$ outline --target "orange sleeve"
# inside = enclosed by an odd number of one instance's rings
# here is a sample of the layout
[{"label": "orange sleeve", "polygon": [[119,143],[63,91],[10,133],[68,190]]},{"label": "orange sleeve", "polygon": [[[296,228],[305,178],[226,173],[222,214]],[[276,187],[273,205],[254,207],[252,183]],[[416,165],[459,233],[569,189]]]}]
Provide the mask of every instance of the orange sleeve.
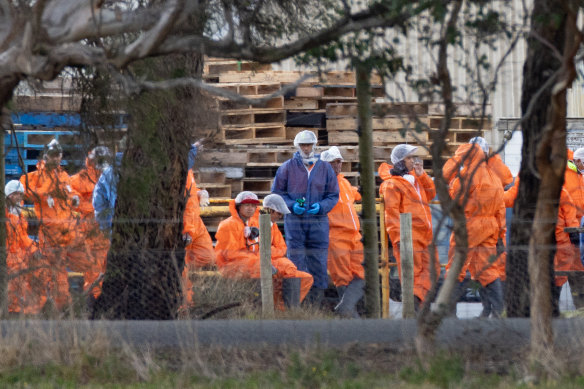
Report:
[{"label": "orange sleeve", "polygon": [[506,191],[504,193],[504,199],[505,207],[510,208],[512,208],[514,204],[515,200],[517,196],[519,184],[519,178],[517,178],[513,186]]},{"label": "orange sleeve", "polygon": [[359,192],[357,187],[352,186],[351,188],[354,200],[355,201],[361,201],[362,199],[362,197],[360,193]]},{"label": "orange sleeve", "polygon": [[456,155],[451,158],[447,160],[442,169],[443,175],[447,183],[450,183],[456,176],[457,171],[460,170],[461,165],[460,162],[460,157]]},{"label": "orange sleeve", "polygon": [[426,196],[426,200],[429,201],[433,199],[435,197],[436,193],[435,187],[434,183],[432,179],[428,174],[424,172],[421,176],[416,176],[416,178],[422,187],[425,192]]},{"label": "orange sleeve", "polygon": [[385,217],[386,231],[390,238],[392,245],[400,241],[400,207],[402,200],[402,194],[395,186],[388,183],[385,188],[384,193]]},{"label": "orange sleeve", "polygon": [[271,230],[272,234],[271,256],[274,258],[285,257],[287,252],[287,247],[284,239],[276,223],[274,223]]},{"label": "orange sleeve", "polygon": [[503,186],[509,185],[513,180],[513,176],[510,170],[504,163],[499,155],[495,154],[488,159],[488,166],[495,174],[501,181]]}]

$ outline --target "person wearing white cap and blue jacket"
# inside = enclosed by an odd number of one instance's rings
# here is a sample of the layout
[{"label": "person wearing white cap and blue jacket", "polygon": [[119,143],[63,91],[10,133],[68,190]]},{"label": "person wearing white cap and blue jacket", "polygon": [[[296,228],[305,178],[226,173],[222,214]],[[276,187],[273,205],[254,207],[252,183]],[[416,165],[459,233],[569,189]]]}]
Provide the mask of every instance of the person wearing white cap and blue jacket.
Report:
[{"label": "person wearing white cap and blue jacket", "polygon": [[288,258],[297,266],[298,270],[310,273],[314,279],[314,284],[306,299],[309,303],[319,306],[324,298],[324,291],[328,286],[327,262],[329,239],[329,226],[327,214],[338,203],[339,193],[339,188],[336,175],[330,164],[321,161],[314,151],[317,141],[316,135],[312,131],[306,130],[297,134],[294,140],[294,146],[298,149],[291,159],[287,161],[277,170],[271,191],[282,196],[291,213],[285,216],[285,235],[288,248]]}]

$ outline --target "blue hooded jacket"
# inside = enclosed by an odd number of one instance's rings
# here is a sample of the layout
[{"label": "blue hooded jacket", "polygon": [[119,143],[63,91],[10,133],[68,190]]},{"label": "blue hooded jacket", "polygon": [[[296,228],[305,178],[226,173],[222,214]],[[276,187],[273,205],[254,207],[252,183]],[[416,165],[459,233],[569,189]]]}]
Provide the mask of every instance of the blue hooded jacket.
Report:
[{"label": "blue hooded jacket", "polygon": [[297,199],[305,199],[305,208],[308,210],[312,204],[319,203],[321,208],[318,215],[327,215],[338,202],[339,194],[339,188],[337,178],[330,164],[318,159],[311,170],[309,175],[307,170],[303,163],[300,153],[297,151],[290,160],[286,161],[277,171],[272,187],[272,192],[280,195],[285,201],[291,212],[293,211],[293,206]]},{"label": "blue hooded jacket", "polygon": [[115,166],[109,166],[103,171],[94,189],[92,202],[94,209],[95,217],[102,231],[111,231],[114,211],[117,195],[117,187],[119,180],[119,169],[121,168],[121,164],[123,153],[117,152],[115,160]]}]

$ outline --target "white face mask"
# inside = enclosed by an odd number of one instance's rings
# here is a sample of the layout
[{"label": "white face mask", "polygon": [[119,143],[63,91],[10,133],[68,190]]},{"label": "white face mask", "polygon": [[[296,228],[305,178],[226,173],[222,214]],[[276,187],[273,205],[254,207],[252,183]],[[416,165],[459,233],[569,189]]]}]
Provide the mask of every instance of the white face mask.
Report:
[{"label": "white face mask", "polygon": [[405,179],[409,182],[411,183],[409,184],[415,185],[415,178],[414,176],[409,174],[406,174],[402,177]]},{"label": "white face mask", "polygon": [[314,150],[307,154],[305,154],[300,148],[299,150],[300,154],[303,159],[310,159],[314,157]]}]

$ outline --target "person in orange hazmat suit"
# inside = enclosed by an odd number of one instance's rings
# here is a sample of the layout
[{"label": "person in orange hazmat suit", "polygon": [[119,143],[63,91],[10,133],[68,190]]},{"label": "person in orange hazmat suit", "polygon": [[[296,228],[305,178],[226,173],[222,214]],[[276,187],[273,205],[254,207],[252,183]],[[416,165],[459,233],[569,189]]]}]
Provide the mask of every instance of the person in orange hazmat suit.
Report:
[{"label": "person in orange hazmat suit", "polygon": [[337,175],[339,187],[339,201],[328,214],[329,222],[329,236],[328,269],[332,280],[342,301],[335,307],[335,312],[344,317],[360,318],[355,306],[364,295],[364,288],[363,245],[361,239],[359,218],[354,208],[355,201],[361,200],[361,196],[356,188],[352,186],[346,178],[341,174],[343,157],[336,145],[321,153],[321,160],[329,162]]},{"label": "person in orange hazmat suit", "polygon": [[77,263],[71,265],[71,269],[84,273],[84,284],[83,288],[85,292],[89,292],[93,298],[97,298],[101,292],[101,279],[105,271],[106,259],[110,244],[109,238],[104,232],[100,230],[99,225],[95,219],[95,213],[92,202],[94,189],[104,169],[110,166],[113,157],[111,151],[106,146],[97,146],[90,151],[85,161],[85,168],[71,177],[71,187],[80,195],[80,202],[77,210],[80,215],[80,223],[76,245],[86,249],[78,251],[84,256],[77,259]]},{"label": "person in orange hazmat suit", "polygon": [[[424,171],[420,163],[416,164],[413,155],[416,151],[417,147],[405,144],[397,145],[392,151],[391,156],[393,167],[390,171],[391,176],[386,180],[383,190],[386,230],[394,250],[394,255],[398,263],[398,269],[401,269],[400,246],[400,213],[412,213],[412,236],[414,256],[414,291],[416,308],[422,303],[431,287],[431,267],[430,254],[428,247],[432,240],[432,219],[428,201],[435,196],[435,189],[433,181]],[[436,255],[434,274],[439,275],[439,267]]]},{"label": "person in orange hazmat suit", "polygon": [[27,234],[28,223],[22,209],[24,194],[24,187],[18,180],[12,180],[5,185],[6,204],[6,230],[7,234],[6,241],[7,254],[6,261],[9,279],[7,288],[8,296],[8,312],[19,314],[38,314],[46,300],[45,286],[39,277],[42,273],[43,264],[37,246]]},{"label": "person in orange hazmat suit", "polygon": [[[502,286],[500,278],[500,267],[494,265],[504,250],[504,242],[506,231],[504,195],[503,187],[500,180],[494,172],[488,167],[485,154],[478,144],[466,144],[460,146],[453,157],[463,161],[462,168],[450,185],[450,194],[453,199],[465,204],[466,227],[468,236],[468,251],[466,259],[459,277],[459,282],[463,280],[468,269],[472,279],[479,282],[484,289],[480,299],[486,300],[483,306],[491,308],[486,313],[500,318],[504,307]],[[450,269],[455,251],[454,233],[450,239],[449,262],[447,268]]]},{"label": "person in orange hazmat suit", "polygon": [[78,251],[79,247],[75,247],[76,239],[76,232],[79,227],[78,214],[72,210],[79,205],[79,194],[72,189],[69,175],[60,166],[62,158],[62,149],[57,141],[54,139],[45,146],[42,160],[37,163],[37,170],[24,175],[19,179],[25,189],[25,198],[34,203],[34,209],[40,224],[39,229],[39,247],[43,256],[48,262],[49,269],[46,273],[47,295],[48,300],[60,309],[69,303],[69,285],[67,271],[67,267],[76,264],[80,255]]}]

